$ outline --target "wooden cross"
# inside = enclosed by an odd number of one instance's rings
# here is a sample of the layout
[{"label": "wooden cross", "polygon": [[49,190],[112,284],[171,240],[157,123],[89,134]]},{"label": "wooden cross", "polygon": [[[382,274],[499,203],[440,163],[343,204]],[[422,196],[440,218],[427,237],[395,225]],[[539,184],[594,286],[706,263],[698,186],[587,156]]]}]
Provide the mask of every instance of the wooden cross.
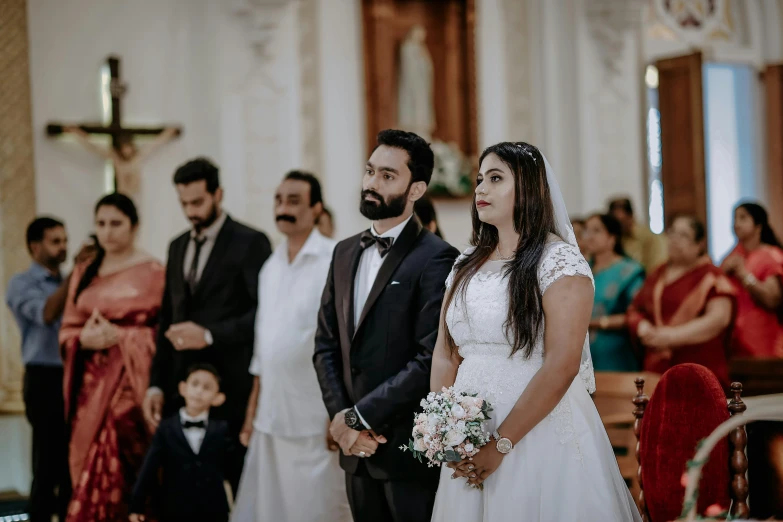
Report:
[{"label": "wooden cross", "polygon": [[[121,145],[128,140],[132,140],[136,136],[157,136],[165,131],[167,127],[152,127],[148,128],[136,127],[123,127],[122,120],[121,100],[127,89],[127,85],[120,80],[120,58],[116,56],[108,56],[107,63],[110,71],[111,119],[108,126],[98,123],[81,123],[72,125],[91,135],[109,135],[112,139],[112,147],[119,153]],[[57,123],[49,123],[46,129],[48,135],[53,136],[62,135],[67,124]],[[175,127],[178,136],[181,132],[180,127]],[[115,187],[117,174],[115,167]]]}]

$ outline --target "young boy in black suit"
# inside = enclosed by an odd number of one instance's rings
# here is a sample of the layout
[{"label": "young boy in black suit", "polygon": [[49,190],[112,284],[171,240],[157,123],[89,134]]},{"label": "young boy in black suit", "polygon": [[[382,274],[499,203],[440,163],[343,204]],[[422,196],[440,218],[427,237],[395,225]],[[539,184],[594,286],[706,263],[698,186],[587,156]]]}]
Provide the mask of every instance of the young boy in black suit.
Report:
[{"label": "young boy in black suit", "polygon": [[215,368],[208,364],[196,364],[188,370],[186,380],[179,383],[179,392],[186,404],[177,414],[163,420],[157,430],[141,470],[131,498],[130,522],[143,522],[147,519],[144,513],[148,495],[158,481],[159,469],[163,470],[161,497],[160,522],[188,521],[223,522],[228,521],[229,509],[224,483],[224,466],[227,455],[233,446],[226,421],[209,418],[210,408],[220,406],[225,400],[225,396],[220,390],[220,378]]}]

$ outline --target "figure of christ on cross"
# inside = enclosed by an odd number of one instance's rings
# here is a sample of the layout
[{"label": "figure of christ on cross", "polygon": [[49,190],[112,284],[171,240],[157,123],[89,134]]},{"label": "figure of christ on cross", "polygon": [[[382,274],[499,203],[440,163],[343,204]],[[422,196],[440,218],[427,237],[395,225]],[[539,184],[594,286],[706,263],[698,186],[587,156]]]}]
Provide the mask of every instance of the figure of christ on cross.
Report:
[{"label": "figure of christ on cross", "polygon": [[[66,125],[54,123],[47,126],[47,133],[51,136],[67,133],[73,135],[89,150],[111,161],[114,169],[114,186],[116,191],[132,196],[139,192],[141,163],[162,146],[181,134],[181,129],[177,127],[151,128],[139,128],[123,127],[121,120],[121,99],[127,87],[120,81],[119,58],[112,56],[107,59],[110,76],[109,88],[111,101],[111,119],[109,125],[91,124]],[[112,139],[112,145],[108,147],[96,143],[90,140],[90,135],[109,135]],[[142,147],[137,147],[133,140],[136,135],[156,136],[153,141]]]}]

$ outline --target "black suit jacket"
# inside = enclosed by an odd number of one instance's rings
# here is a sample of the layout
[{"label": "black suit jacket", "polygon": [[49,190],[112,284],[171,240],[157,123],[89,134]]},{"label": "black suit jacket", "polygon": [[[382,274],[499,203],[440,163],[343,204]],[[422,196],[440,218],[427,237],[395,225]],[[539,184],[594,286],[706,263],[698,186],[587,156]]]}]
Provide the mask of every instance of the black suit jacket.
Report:
[{"label": "black suit jacket", "polygon": [[363,473],[365,468],[371,477],[382,480],[416,478],[430,475],[437,476],[437,468],[427,468],[408,455],[404,455],[399,448],[410,440],[414,413],[428,392],[433,349],[436,341],[445,282],[459,251],[422,227],[415,218],[409,222],[386,256],[355,328],[353,302],[354,282],[361,254],[360,235],[342,241],[335,248],[332,264],[322,298],[315,344],[314,362],[326,407],[331,417],[355,405],[369,426],[388,439],[370,459],[340,456],[341,467],[349,473]]},{"label": "black suit jacket", "polygon": [[[156,353],[152,363],[150,385],[161,388],[166,396],[166,411],[173,414],[182,404],[176,386],[185,376],[188,367],[197,362],[207,362],[215,366],[222,378],[221,389],[227,396],[226,404],[213,412],[216,416],[230,420],[233,428],[237,431],[244,419],[246,406],[252,384],[249,368],[253,350],[255,316],[257,307],[258,277],[261,267],[271,253],[270,243],[263,233],[239,223],[228,217],[218,234],[196,289],[192,296],[187,285],[183,268],[185,252],[191,239],[189,230],[170,243],[166,273],[166,283],[162,303]],[[176,351],[164,334],[171,324],[191,321],[208,329],[213,337],[213,344],[201,350]]]},{"label": "black suit jacket", "polygon": [[141,469],[131,497],[130,512],[144,514],[147,497],[154,491],[161,469],[163,478],[160,493],[162,504],[160,508],[161,521],[204,520],[216,521],[227,520],[229,509],[225,491],[223,467],[227,456],[234,446],[227,421],[210,418],[207,424],[205,436],[198,454],[194,453],[185,436],[178,413],[164,419],[158,427]]}]

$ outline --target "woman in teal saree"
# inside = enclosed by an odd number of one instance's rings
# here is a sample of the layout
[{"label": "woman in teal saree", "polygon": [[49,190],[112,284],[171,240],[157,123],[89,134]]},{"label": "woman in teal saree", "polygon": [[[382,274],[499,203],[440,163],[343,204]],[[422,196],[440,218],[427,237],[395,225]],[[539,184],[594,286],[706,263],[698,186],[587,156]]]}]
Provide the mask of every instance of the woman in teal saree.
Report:
[{"label": "woman in teal saree", "polygon": [[630,372],[639,370],[640,364],[634,351],[627,331],[625,314],[635,295],[643,285],[645,275],[643,267],[638,263],[624,255],[621,242],[622,229],[620,223],[613,216],[600,214],[591,216],[586,222],[584,236],[586,247],[590,256],[590,262],[595,282],[595,294],[593,311],[590,326],[590,342],[593,364],[596,371]]}]

